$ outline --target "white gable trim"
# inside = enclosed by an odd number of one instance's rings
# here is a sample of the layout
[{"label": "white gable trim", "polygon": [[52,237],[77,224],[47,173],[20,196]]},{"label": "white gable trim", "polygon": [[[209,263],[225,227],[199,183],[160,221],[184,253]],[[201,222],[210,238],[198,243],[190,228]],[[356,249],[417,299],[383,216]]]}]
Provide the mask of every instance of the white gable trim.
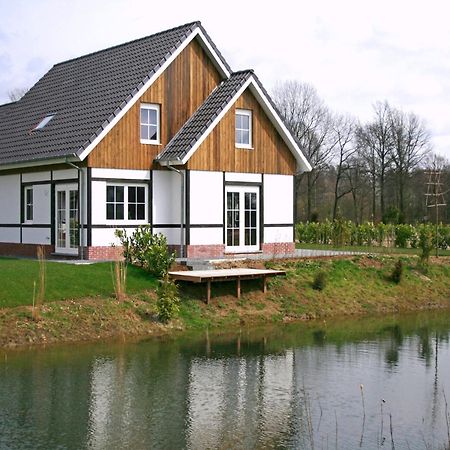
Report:
[{"label": "white gable trim", "polygon": [[231,75],[229,71],[214,49],[211,45],[201,29],[197,27],[180,45],[177,49],[153,75],[142,87],[125,106],[102,131],[94,140],[94,141],[90,144],[78,155],[80,160],[83,161],[99,143],[105,136],[120,120],[131,108],[155,81],[177,57],[197,36],[199,37],[201,46],[204,48],[216,64],[216,66],[224,77],[228,78]]},{"label": "white gable trim", "polygon": [[160,161],[160,165],[184,165],[203,142],[206,138],[243,93],[249,85],[253,93],[272,123],[280,134],[288,147],[295,157],[301,171],[310,172],[312,167],[306,158],[296,142],[265,94],[253,77],[250,77],[233,97],[226,106],[197,141],[182,160],[166,161]]},{"label": "white gable trim", "polygon": [[183,165],[189,160],[192,155],[199,147],[206,138],[215,127],[220,121],[249,85],[251,81],[251,78],[249,78],[238,91],[233,97],[227,105],[220,113],[203,134],[196,142],[184,158],[177,163]]}]

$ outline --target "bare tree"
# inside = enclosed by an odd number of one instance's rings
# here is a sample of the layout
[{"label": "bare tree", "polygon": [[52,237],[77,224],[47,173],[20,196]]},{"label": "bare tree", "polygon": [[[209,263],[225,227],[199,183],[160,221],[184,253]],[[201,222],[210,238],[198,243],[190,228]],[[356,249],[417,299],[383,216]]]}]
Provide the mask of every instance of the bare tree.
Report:
[{"label": "bare tree", "polygon": [[8,97],[11,102],[15,102],[21,99],[28,91],[28,89],[26,88],[15,88],[7,92]]},{"label": "bare tree", "polygon": [[398,193],[398,208],[404,218],[405,214],[405,194],[406,186],[412,171],[419,167],[420,164],[431,150],[430,139],[430,135],[424,124],[418,116],[413,113],[407,114],[398,109],[391,108],[389,113],[390,119],[390,128],[392,136],[392,142],[393,146],[392,157],[393,166]]},{"label": "bare tree", "polygon": [[[370,162],[373,175],[376,176],[378,182],[380,205],[381,217],[383,217],[385,212],[385,199],[386,177],[388,171],[391,163],[393,146],[391,129],[390,128],[390,105],[386,102],[377,102],[374,106],[375,119],[362,127],[359,134],[360,138],[360,143],[366,148],[369,164]],[[376,187],[374,178],[373,193],[373,201],[372,210],[373,217],[375,220],[375,203]]]},{"label": "bare tree", "polygon": [[332,130],[336,144],[336,156],[337,158],[335,168],[336,172],[334,188],[333,220],[336,218],[339,200],[346,195],[353,191],[350,183],[347,183],[344,187],[344,181],[349,181],[349,177],[346,177],[346,173],[350,168],[351,159],[357,148],[355,140],[355,135],[356,125],[354,120],[347,116],[340,115],[333,118]]},{"label": "bare tree", "polygon": [[309,84],[296,81],[286,81],[277,85],[274,90],[273,97],[278,109],[298,140],[301,146],[312,165],[313,170],[296,177],[296,192],[298,192],[300,183],[306,178],[307,217],[310,218],[313,206],[313,200],[314,190],[318,179],[323,170],[327,167],[331,160],[334,147],[336,143],[332,140],[331,131],[331,116],[329,111],[313,86]]}]

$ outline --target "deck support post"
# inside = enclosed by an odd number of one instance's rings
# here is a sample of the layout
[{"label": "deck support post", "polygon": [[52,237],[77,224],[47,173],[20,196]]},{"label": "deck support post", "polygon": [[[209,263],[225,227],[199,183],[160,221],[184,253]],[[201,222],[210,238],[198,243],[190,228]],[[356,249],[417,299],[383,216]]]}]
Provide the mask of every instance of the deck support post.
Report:
[{"label": "deck support post", "polygon": [[237,278],[237,291],[236,295],[237,299],[240,299],[241,295],[241,280],[239,276]]},{"label": "deck support post", "polygon": [[265,276],[263,276],[263,287],[262,289],[264,294],[268,293],[267,292],[267,277]]},{"label": "deck support post", "polygon": [[209,278],[207,281],[207,291],[206,304],[209,304],[211,296],[211,281]]}]

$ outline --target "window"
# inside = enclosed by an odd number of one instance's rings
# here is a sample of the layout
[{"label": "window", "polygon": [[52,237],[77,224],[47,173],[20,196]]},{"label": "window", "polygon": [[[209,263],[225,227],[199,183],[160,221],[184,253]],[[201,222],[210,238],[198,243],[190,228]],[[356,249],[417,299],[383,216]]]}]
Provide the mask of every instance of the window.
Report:
[{"label": "window", "polygon": [[146,186],[141,186],[108,185],[106,193],[106,220],[112,220],[127,221],[146,220],[146,209],[147,205],[146,200]]},{"label": "window", "polygon": [[107,220],[124,220],[124,186],[107,186],[106,212],[106,216]]},{"label": "window", "polygon": [[25,221],[32,221],[33,219],[33,187],[26,187],[25,190]]},{"label": "window", "polygon": [[55,115],[47,115],[47,116],[43,118],[33,130],[33,131],[37,131],[41,130],[51,121],[54,116]]},{"label": "window", "polygon": [[155,144],[159,144],[160,140],[160,106],[155,104],[141,104],[140,115],[140,124],[141,142],[144,143]]},{"label": "window", "polygon": [[252,113],[250,110],[246,110],[236,109],[235,126],[235,142],[237,147],[244,148],[252,148]]},{"label": "window", "polygon": [[128,189],[128,220],[145,220],[145,187],[130,186]]}]

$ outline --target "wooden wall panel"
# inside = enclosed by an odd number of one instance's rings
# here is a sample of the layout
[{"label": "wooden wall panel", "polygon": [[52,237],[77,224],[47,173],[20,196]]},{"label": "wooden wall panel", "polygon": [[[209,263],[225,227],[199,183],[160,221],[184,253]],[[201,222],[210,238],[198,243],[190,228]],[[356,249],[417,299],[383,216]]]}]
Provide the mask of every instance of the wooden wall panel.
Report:
[{"label": "wooden wall panel", "polygon": [[[163,73],[103,139],[92,152],[89,156],[87,164],[91,167],[128,169],[147,169],[152,168],[154,159],[167,143],[220,82],[222,78],[211,61],[196,40],[193,40],[180,54]],[[147,103],[156,103],[161,105],[161,145],[140,144],[140,102]]]},{"label": "wooden wall panel", "polygon": [[[256,99],[248,88],[236,102],[188,161],[187,168],[194,170],[206,170],[238,172],[281,174],[291,175],[296,172],[296,162],[294,157]],[[253,134],[252,139],[253,149],[243,149],[235,147],[235,108],[248,109],[252,111],[253,121]]]}]

